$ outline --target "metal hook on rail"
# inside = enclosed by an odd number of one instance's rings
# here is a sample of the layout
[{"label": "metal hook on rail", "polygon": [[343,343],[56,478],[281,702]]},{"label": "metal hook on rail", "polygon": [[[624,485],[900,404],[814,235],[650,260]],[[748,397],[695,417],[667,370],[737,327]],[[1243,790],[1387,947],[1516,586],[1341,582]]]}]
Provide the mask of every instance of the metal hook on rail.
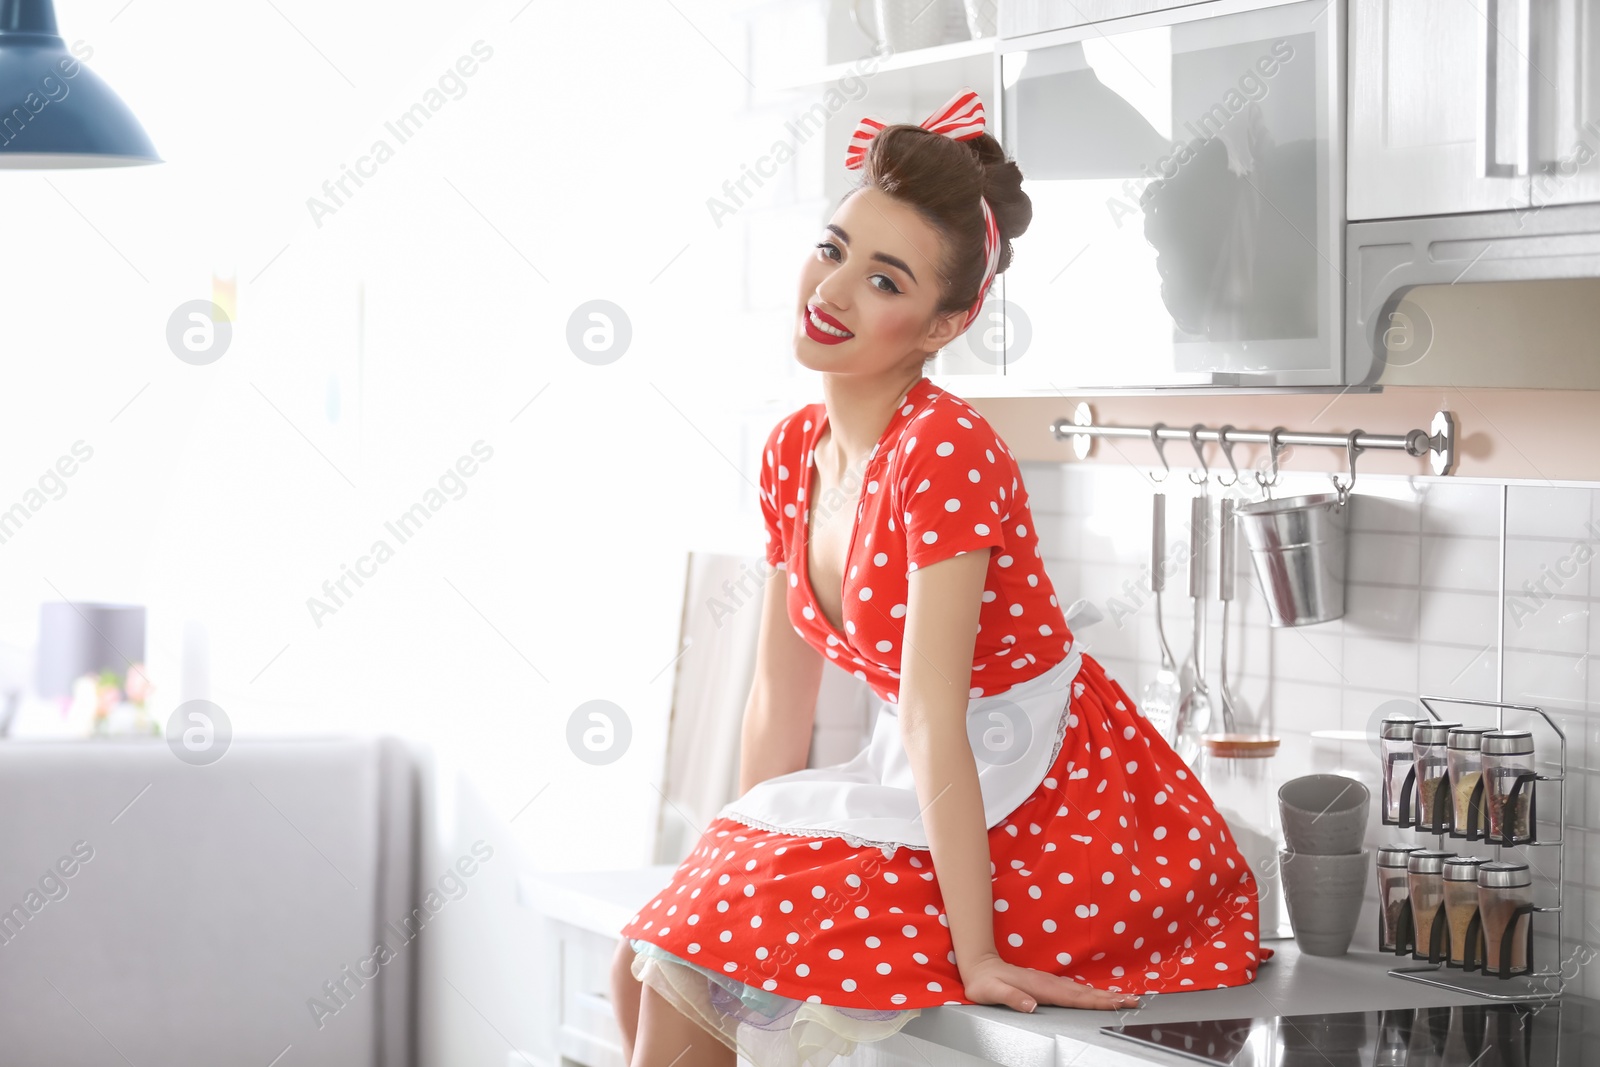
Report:
[{"label": "metal hook on rail", "polygon": [[1201,469],[1201,476],[1197,479],[1193,471],[1188,472],[1188,477],[1191,482],[1200,486],[1206,485],[1209,480],[1209,469],[1205,461],[1203,453],[1203,447],[1198,438],[1198,433],[1203,427],[1204,423],[1195,423],[1188,432],[1189,440],[1199,461]]},{"label": "metal hook on rail", "polygon": [[1286,446],[1280,445],[1278,439],[1280,434],[1284,432],[1285,426],[1276,426],[1268,433],[1270,478],[1264,477],[1260,470],[1254,471],[1254,477],[1267,496],[1271,496],[1271,489],[1279,482],[1279,469],[1278,462],[1280,454]]},{"label": "metal hook on rail", "polygon": [[1337,473],[1331,473],[1330,477],[1337,491],[1339,504],[1343,505],[1347,500],[1349,493],[1356,481],[1356,456],[1361,449],[1357,443],[1357,439],[1364,431],[1357,429],[1348,433],[1346,445],[1350,478],[1348,482],[1341,483]]},{"label": "metal hook on rail", "polygon": [[1219,431],[1218,441],[1225,458],[1233,472],[1233,479],[1224,482],[1219,475],[1218,486],[1230,487],[1238,483],[1240,479],[1240,472],[1234,460],[1232,451],[1235,443],[1228,441],[1227,434],[1236,427],[1231,424],[1224,424]]},{"label": "metal hook on rail", "polygon": [[1158,432],[1165,427],[1165,423],[1157,422],[1150,426],[1151,441],[1163,466],[1163,473],[1158,479],[1152,475],[1152,480],[1156,482],[1164,482],[1171,472],[1170,466],[1164,452],[1164,442]]}]

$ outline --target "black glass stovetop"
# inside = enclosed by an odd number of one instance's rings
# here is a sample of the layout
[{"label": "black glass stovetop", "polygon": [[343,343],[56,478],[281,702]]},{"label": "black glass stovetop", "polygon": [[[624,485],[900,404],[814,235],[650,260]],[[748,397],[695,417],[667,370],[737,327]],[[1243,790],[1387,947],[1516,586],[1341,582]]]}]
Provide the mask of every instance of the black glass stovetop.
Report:
[{"label": "black glass stovetop", "polygon": [[1101,1031],[1204,1063],[1232,1067],[1539,1067],[1600,1064],[1600,1002],[1574,996],[1547,1000],[1179,1022],[1132,1024],[1102,1027]]}]

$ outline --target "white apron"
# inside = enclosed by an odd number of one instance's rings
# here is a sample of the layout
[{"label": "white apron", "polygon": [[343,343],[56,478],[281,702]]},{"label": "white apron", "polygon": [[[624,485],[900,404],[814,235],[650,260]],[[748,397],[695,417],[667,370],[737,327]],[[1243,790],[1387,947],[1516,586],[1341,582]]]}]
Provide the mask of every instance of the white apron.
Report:
[{"label": "white apron", "polygon": [[[846,763],[806,769],[767,779],[723,807],[718,814],[751,826],[799,836],[838,836],[856,847],[877,846],[890,858],[897,847],[929,848],[908,754],[904,748],[896,708],[880,698],[868,746]],[[1078,631],[1104,618],[1090,601],[1079,598],[1063,613],[1074,638],[1065,659],[1047,671],[1000,693],[970,700],[966,716],[983,803],[986,829],[996,826],[1038,788],[1059,752],[1069,716],[1073,682],[1082,663]]]}]

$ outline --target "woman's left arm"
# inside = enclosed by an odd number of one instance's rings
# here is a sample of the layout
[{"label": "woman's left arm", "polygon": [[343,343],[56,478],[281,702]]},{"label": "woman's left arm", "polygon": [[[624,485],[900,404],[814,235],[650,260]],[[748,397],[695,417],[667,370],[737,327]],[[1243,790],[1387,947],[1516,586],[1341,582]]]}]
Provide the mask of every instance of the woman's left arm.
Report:
[{"label": "woman's left arm", "polygon": [[991,863],[983,802],[966,722],[979,613],[991,549],[966,552],[914,570],[910,575],[897,710],[960,974],[969,999],[979,1003],[1004,1003],[1020,1011],[1032,1011],[1037,1003],[1090,1008],[1115,1008],[1137,1003],[1137,997],[1100,990],[1059,975],[1004,963],[997,949],[994,934]]}]

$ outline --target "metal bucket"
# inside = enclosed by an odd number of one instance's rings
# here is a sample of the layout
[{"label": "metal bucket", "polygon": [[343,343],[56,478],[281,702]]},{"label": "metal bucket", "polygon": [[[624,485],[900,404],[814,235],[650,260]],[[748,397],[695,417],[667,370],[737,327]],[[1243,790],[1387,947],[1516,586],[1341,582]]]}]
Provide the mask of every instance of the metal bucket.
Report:
[{"label": "metal bucket", "polygon": [[1344,615],[1348,504],[1341,505],[1337,492],[1267,500],[1238,506],[1233,510],[1245,533],[1252,560],[1267,601],[1272,627],[1292,627],[1329,621]]}]

